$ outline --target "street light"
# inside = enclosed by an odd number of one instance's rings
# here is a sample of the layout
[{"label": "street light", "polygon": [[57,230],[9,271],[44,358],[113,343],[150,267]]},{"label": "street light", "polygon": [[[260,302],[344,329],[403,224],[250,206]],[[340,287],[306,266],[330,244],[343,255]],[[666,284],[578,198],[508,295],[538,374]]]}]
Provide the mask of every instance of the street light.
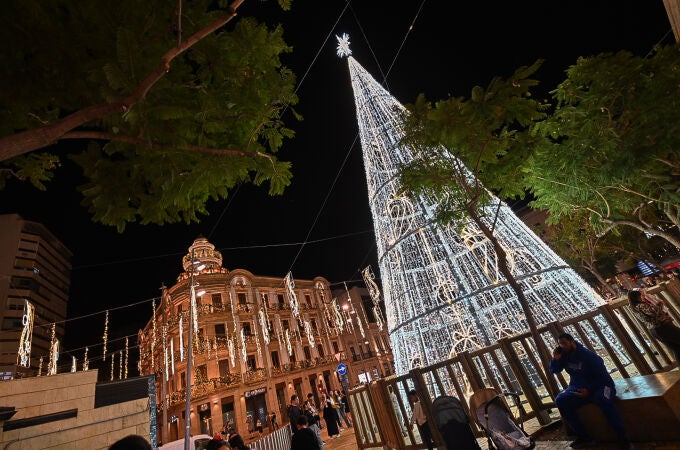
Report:
[{"label": "street light", "polygon": [[[196,303],[196,298],[197,294],[195,288],[197,286],[194,281],[194,272],[199,272],[205,268],[205,265],[194,259],[194,252],[193,249],[191,253],[190,280],[190,314],[188,330],[188,351],[187,360],[185,396],[186,405],[185,406],[185,429],[184,450],[191,450],[191,404],[191,377],[193,358],[192,359],[193,347],[193,331],[194,319],[197,318]],[[200,291],[202,295],[206,291]]]}]

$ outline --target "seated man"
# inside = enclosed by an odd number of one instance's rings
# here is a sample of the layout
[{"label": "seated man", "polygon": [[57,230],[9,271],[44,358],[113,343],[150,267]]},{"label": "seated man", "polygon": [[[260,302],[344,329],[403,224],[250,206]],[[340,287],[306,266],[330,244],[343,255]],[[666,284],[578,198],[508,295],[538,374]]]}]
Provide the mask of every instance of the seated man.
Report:
[{"label": "seated man", "polygon": [[594,445],[594,441],[588,434],[584,426],[576,414],[577,409],[589,403],[594,403],[602,410],[607,420],[619,437],[622,450],[631,450],[632,446],[629,441],[620,415],[614,403],[616,391],[614,383],[604,364],[603,359],[594,352],[586,348],[567,333],[563,333],[558,338],[558,346],[553,352],[553,357],[549,364],[550,373],[557,374],[564,369],[570,376],[570,383],[566,390],[561,393],[556,397],[555,402],[564,420],[573,430],[578,438],[570,444],[571,448],[582,448]]}]

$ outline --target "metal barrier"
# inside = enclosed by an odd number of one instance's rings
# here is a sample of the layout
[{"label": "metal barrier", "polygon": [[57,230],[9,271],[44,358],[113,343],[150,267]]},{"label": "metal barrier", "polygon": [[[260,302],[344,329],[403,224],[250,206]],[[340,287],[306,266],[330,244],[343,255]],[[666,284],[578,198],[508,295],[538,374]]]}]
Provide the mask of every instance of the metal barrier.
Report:
[{"label": "metal barrier", "polygon": [[289,424],[281,427],[277,430],[249,444],[250,450],[287,450],[291,448],[291,443],[292,433]]},{"label": "metal barrier", "polygon": [[[511,405],[512,411],[524,421],[535,418],[543,425],[550,421],[547,411],[555,408],[554,398],[569,382],[561,374],[547,376],[537,353],[535,344],[530,332],[501,339],[494,345],[473,351],[460,353],[453,358],[427,367],[417,368],[402,376],[385,378],[350,390],[348,396],[353,417],[358,448],[420,449],[426,447],[416,429],[407,425],[412,411],[406,399],[409,390],[416,389],[429,423],[435,423],[431,413],[433,400],[440,395],[451,395],[460,399],[470,416],[468,400],[472,393],[484,387],[491,387],[500,392],[521,392],[520,403]],[[539,333],[548,349],[556,347],[556,337],[563,332],[568,332],[584,345],[601,355],[614,378],[627,378],[669,370],[674,367],[670,352],[651,335],[648,330],[635,319],[626,299],[622,298],[579,316],[539,327]],[[655,287],[651,292],[661,294],[676,322],[680,322],[680,280],[672,280]],[[442,440],[436,427],[430,426],[436,443],[441,444]]]}]

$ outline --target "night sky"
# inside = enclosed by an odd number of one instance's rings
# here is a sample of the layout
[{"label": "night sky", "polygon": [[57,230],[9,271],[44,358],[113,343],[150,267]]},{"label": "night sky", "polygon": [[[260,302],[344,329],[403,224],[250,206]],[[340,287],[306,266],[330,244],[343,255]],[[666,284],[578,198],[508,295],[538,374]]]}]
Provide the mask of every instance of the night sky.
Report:
[{"label": "night sky", "polygon": [[205,235],[223,254],[225,268],[245,268],[255,274],[282,277],[290,270],[295,278],[326,277],[332,283],[359,282],[361,269],[370,264],[379,275],[350,81],[346,63],[335,55],[335,34],[349,33],[353,55],[378,81],[384,81],[391,93],[404,104],[413,102],[420,92],[433,101],[450,95],[468,97],[473,85],[485,85],[495,76],[509,76],[518,66],[529,65],[539,58],[546,61],[535,77],[542,82],[537,93],[546,97],[578,57],[625,49],[644,57],[656,43],[673,43],[672,31],[661,0],[604,2],[596,1],[456,2],[439,0],[403,2],[368,0],[347,3],[340,0],[294,0],[291,12],[282,12],[270,4],[248,0],[238,9],[241,16],[255,16],[270,23],[282,22],[286,41],[293,46],[293,53],[283,57],[284,64],[292,68],[298,77],[300,103],[294,108],[305,117],[301,123],[285,117],[297,136],[285,143],[279,158],[293,162],[294,181],[282,197],[268,197],[266,189],[243,185],[225,201],[209,203],[210,214],[200,224],[157,226],[129,225],[124,233],[91,222],[75,188],[81,176],[68,162],[45,193],[13,182],[0,195],[0,213],[15,212],[46,225],[74,253],[67,333],[61,355],[75,354],[81,360],[83,346],[101,344],[105,309],[111,309],[109,339],[133,334],[151,318],[151,298],[158,296],[161,284],[173,285],[181,269],[181,259],[196,236]]}]

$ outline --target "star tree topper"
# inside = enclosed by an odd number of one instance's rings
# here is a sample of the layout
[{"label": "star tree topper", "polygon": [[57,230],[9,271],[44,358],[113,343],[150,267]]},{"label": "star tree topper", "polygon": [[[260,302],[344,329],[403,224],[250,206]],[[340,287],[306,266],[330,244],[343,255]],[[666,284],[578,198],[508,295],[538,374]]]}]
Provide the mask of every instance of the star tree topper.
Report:
[{"label": "star tree topper", "polygon": [[337,51],[338,57],[348,56],[352,53],[349,47],[350,42],[347,33],[343,33],[342,37],[335,36],[338,42]]}]

